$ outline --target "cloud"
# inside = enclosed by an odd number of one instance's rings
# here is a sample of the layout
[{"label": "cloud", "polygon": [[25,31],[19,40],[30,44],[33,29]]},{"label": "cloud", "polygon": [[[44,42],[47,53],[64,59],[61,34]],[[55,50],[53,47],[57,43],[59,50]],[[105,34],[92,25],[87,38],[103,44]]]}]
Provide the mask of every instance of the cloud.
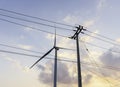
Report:
[{"label": "cloud", "polygon": [[97,7],[98,10],[100,10],[105,6],[106,0],[99,0]]},{"label": "cloud", "polygon": [[[58,63],[58,71],[56,72],[58,72],[57,76],[59,85],[60,84],[73,84],[74,82],[74,81],[70,75],[69,70],[69,69],[65,63],[59,62]],[[48,63],[50,64],[45,65],[47,66],[42,66],[42,67],[41,69],[41,65],[40,67],[39,65],[38,68],[43,70],[40,72],[39,76],[39,80],[46,84],[50,84],[53,80],[53,73],[54,75],[53,65],[52,67],[53,63]],[[43,67],[46,68],[48,66],[50,66],[47,70],[43,69],[44,68]]]},{"label": "cloud", "polygon": [[75,48],[75,46],[73,42],[74,41],[68,38],[59,38],[58,43],[59,48],[60,47],[64,47]]},{"label": "cloud", "polygon": [[46,38],[50,40],[53,39],[54,39],[54,34],[48,34],[47,33]]},{"label": "cloud", "polygon": [[23,49],[29,50],[33,48],[33,47],[29,45],[24,45],[20,44],[17,46]]},{"label": "cloud", "polygon": [[119,44],[120,44],[120,38],[118,38],[117,40],[116,38],[116,43]]},{"label": "cloud", "polygon": [[45,66],[39,65],[37,65],[38,68],[43,71],[45,70]]},{"label": "cloud", "polygon": [[85,21],[83,24],[83,26],[87,27],[87,28],[93,25],[94,25],[96,20],[92,19],[91,20]]},{"label": "cloud", "polygon": [[91,35],[89,36],[83,36],[79,39],[86,42],[91,42],[95,40],[91,37],[91,36],[95,37],[97,35],[94,33],[98,33],[100,31],[96,30],[88,35]]},{"label": "cloud", "polygon": [[29,70],[29,68],[27,67],[23,67],[23,66],[20,61],[17,60],[13,58],[9,57],[8,57],[5,55],[3,55],[5,60],[9,61],[12,65],[12,67],[16,68],[22,71],[23,72],[28,72]]},{"label": "cloud", "polygon": [[93,76],[89,74],[85,76],[84,80],[84,84],[89,84]]},{"label": "cloud", "polygon": [[[115,69],[119,68],[120,64],[120,55],[116,53],[112,53],[111,51],[113,50],[117,52],[120,52],[120,49],[117,47],[118,48],[114,47],[110,49],[108,49],[110,50],[106,52],[101,55],[99,59],[100,59],[100,60],[103,65],[103,66],[107,67],[108,66],[112,66],[113,68],[114,69]],[[111,78],[115,77],[118,77],[119,73],[119,71],[117,72],[113,70],[107,70],[102,73],[104,73],[106,77],[113,77]],[[115,66],[117,68],[114,68]],[[115,74],[116,74],[116,75],[115,76]]]},{"label": "cloud", "polygon": [[24,30],[28,32],[32,31],[34,29],[31,28],[32,26],[28,27],[25,27]]},{"label": "cloud", "polygon": [[78,25],[79,19],[78,21],[78,17],[72,15],[68,15],[62,20],[66,23],[71,24],[76,24],[77,23]]},{"label": "cloud", "polygon": [[19,69],[23,68],[22,67],[20,62],[9,57],[4,58],[9,61],[15,66]]}]

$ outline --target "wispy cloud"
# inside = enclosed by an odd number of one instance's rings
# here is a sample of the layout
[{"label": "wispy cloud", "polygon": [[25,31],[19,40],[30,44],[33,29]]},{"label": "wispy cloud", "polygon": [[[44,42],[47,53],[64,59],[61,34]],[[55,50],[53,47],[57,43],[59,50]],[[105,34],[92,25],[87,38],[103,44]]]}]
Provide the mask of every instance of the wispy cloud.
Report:
[{"label": "wispy cloud", "polygon": [[[59,62],[58,63],[58,76],[57,74],[58,78],[58,83],[61,84],[73,84],[74,82],[73,78],[70,76],[69,69],[65,63]],[[40,68],[42,67],[40,66],[37,67],[40,69],[42,69],[42,70],[39,76],[39,80],[46,84],[50,84],[53,80],[54,69],[49,67],[50,68],[46,67],[49,66],[53,67],[53,63],[51,62],[52,63],[48,63],[46,66],[41,66],[45,68],[43,69],[44,68]],[[47,71],[45,70],[48,69]]]},{"label": "wispy cloud", "polygon": [[98,0],[97,9],[99,10],[103,9],[105,5],[107,0]]},{"label": "wispy cloud", "polygon": [[88,28],[93,25],[95,24],[96,20],[94,19],[90,20],[88,20],[83,23],[83,27],[84,26]]},{"label": "wispy cloud", "polygon": [[91,36],[95,37],[96,35],[96,33],[100,32],[97,30],[93,31],[95,32],[89,34],[90,36],[85,35],[87,36],[83,36],[80,38],[82,41],[89,42],[93,42],[94,40]]},{"label": "wispy cloud", "polygon": [[64,17],[63,21],[66,23],[71,24],[78,24],[79,22],[78,17],[77,17],[73,15],[66,15],[68,16]]},{"label": "wispy cloud", "polygon": [[[118,47],[114,47],[108,50],[111,50],[104,53],[100,56],[100,60],[105,67],[109,66],[116,67],[112,69],[116,69],[114,70],[112,70],[110,71],[111,70],[104,72],[106,76],[107,77],[113,77],[117,78],[119,75],[119,70],[118,72],[114,71],[117,70],[118,67],[119,69],[120,63],[120,55],[118,53],[114,53],[110,52],[113,51],[120,52],[120,49]],[[116,76],[113,75],[116,73]]]},{"label": "wispy cloud", "polygon": [[24,30],[28,32],[32,31],[34,29],[30,28],[33,26],[28,26],[30,27],[25,27]]},{"label": "wispy cloud", "polygon": [[12,64],[14,68],[21,70],[23,72],[28,72],[29,70],[29,68],[28,67],[24,67],[21,63],[21,62],[10,57],[7,57],[5,54],[4,59],[8,61]]},{"label": "wispy cloud", "polygon": [[54,35],[52,34],[48,34],[47,33],[46,38],[50,40],[53,39],[54,39]]},{"label": "wispy cloud", "polygon": [[23,49],[29,50],[33,48],[33,46],[20,44],[17,46]]}]

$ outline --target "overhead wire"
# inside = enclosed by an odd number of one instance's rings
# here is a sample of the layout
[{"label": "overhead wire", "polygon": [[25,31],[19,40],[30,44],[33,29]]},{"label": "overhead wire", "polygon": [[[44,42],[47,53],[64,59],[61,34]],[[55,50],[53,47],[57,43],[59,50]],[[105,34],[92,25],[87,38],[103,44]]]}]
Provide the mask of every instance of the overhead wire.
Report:
[{"label": "overhead wire", "polygon": [[60,49],[67,50],[76,51],[76,49],[65,48],[63,47],[57,47]]},{"label": "overhead wire", "polygon": [[105,36],[94,32],[90,31],[86,29],[87,30],[84,30],[88,32],[96,35],[109,40],[112,41],[116,42],[115,41],[115,40]]},{"label": "overhead wire", "polygon": [[84,42],[89,45],[95,47],[106,50],[108,50],[108,51],[120,54],[120,52],[119,51],[111,50],[107,48],[99,46],[95,44],[92,44],[92,43],[81,40],[78,41],[83,42]]},{"label": "overhead wire", "polygon": [[[91,57],[90,58],[91,54],[85,43],[84,44],[85,48],[87,52],[89,59],[91,62],[91,63],[95,64],[99,71],[99,73],[101,73],[104,77],[105,75],[102,71],[100,67],[100,65],[98,65],[95,59],[93,58],[95,57]],[[111,87],[112,84],[110,82],[107,78],[104,78],[104,81],[105,79],[107,83],[111,85],[110,86]]]},{"label": "overhead wire", "polygon": [[[108,66],[106,67],[114,69],[116,67]],[[87,44],[88,44],[92,45],[90,43],[86,43],[85,41],[81,41]],[[89,51],[87,47],[86,48],[87,53]],[[92,44],[93,47],[95,44]],[[111,50],[109,51],[114,52],[116,51],[111,51]],[[110,49],[105,49],[108,50]],[[101,66],[104,67],[106,66]],[[102,47],[101,49],[103,49]],[[96,47],[96,46],[95,45],[95,47]],[[99,47],[99,46],[98,45],[98,47]]]},{"label": "overhead wire", "polygon": [[[86,50],[88,53],[89,58],[93,59],[94,62],[102,74],[104,76],[105,76],[101,69],[99,63],[98,65],[93,56],[91,58],[90,56],[91,54],[85,43],[84,42]],[[106,77],[106,82],[107,80],[110,84],[110,82]],[[114,67],[110,66],[108,67],[112,68]],[[115,87],[113,86],[115,85],[111,86],[111,87]],[[111,85],[112,85],[112,84],[111,83]]]},{"label": "overhead wire", "polygon": [[103,49],[108,50],[110,49],[103,47],[102,47],[92,43],[81,40],[78,41],[83,42],[84,42],[89,45],[92,46]]},{"label": "overhead wire", "polygon": [[[0,17],[0,20],[6,21],[12,23],[22,26],[31,28],[32,29],[38,30],[46,33],[54,34],[54,33],[42,30],[41,30],[37,28],[32,27],[21,24],[14,22],[4,19],[1,19]],[[66,37],[69,38],[66,36],[64,36],[57,34],[59,36]],[[116,51],[111,51],[114,52]],[[117,51],[117,53],[118,53],[118,52]]]},{"label": "overhead wire", "polygon": [[112,42],[102,39],[98,37],[93,36],[89,34],[81,32],[83,33],[81,34],[84,34],[93,38],[96,38],[94,39],[100,40],[107,43],[114,45],[120,46],[119,44],[114,44],[116,43]]},{"label": "overhead wire", "polygon": [[[13,46],[8,45],[0,43],[0,46],[2,46],[15,49],[21,50],[34,53],[45,54],[42,52],[40,52],[32,50],[24,49],[19,47]],[[69,49],[67,48],[57,47],[61,49],[67,50],[76,51],[73,49]],[[52,56],[55,56],[53,55],[49,54]]]},{"label": "overhead wire", "polygon": [[[39,18],[27,15],[15,12],[3,9],[0,9],[1,10],[9,12],[14,13],[28,17],[40,19],[44,21],[47,21],[53,23],[64,25],[64,24],[52,21],[51,21],[44,19]],[[99,34],[97,34],[97,35],[110,40],[113,41],[112,39],[106,37]],[[75,26],[67,25],[73,27]],[[105,42],[107,41],[102,40]],[[89,31],[88,31],[88,32],[92,33]],[[100,39],[99,37],[98,39]],[[66,24],[65,23],[65,25],[66,25]],[[58,34],[58,36],[59,36],[59,35]],[[63,35],[63,37],[64,37],[64,36]],[[113,43],[112,42],[112,44],[113,44]],[[114,45],[115,45],[115,44],[114,43]],[[105,49],[106,49],[106,48],[105,47]]]},{"label": "overhead wire", "polygon": [[[52,21],[50,21],[48,20],[48,22],[52,22]],[[53,22],[53,23],[56,23],[57,24],[57,22]],[[8,12],[10,12],[9,10]],[[13,12],[14,14],[15,12]],[[43,19],[44,21],[45,19]],[[101,36],[100,34],[99,36]],[[35,17],[32,17],[35,18]],[[1,10],[1,9],[0,9]],[[3,9],[2,10],[3,10]],[[7,11],[7,10],[6,10]],[[11,11],[12,12],[12,11]],[[24,15],[25,16],[25,15]],[[27,16],[27,15],[26,16]],[[47,20],[46,20],[47,21]],[[58,24],[59,24],[59,23]],[[64,24],[63,24],[64,25]],[[73,27],[73,26],[72,27]],[[104,38],[105,38],[105,37]],[[108,39],[108,38],[107,38]]]},{"label": "overhead wire", "polygon": [[34,53],[38,53],[42,54],[44,53],[36,51],[25,49],[19,47],[13,46],[12,46],[0,43],[0,47],[1,46],[12,48],[20,50],[26,51]]},{"label": "overhead wire", "polygon": [[[45,26],[52,27],[54,28],[55,26],[47,24],[34,21],[21,18],[11,16],[3,14],[0,14],[2,16],[14,19],[22,21],[28,22],[41,25]],[[64,30],[73,31],[71,29],[60,27],[56,26],[57,29]]]},{"label": "overhead wire", "polygon": [[105,80],[105,79],[102,78],[104,78],[104,77],[98,74],[94,71],[89,69],[85,69],[95,75],[101,79],[102,79],[105,81],[106,81],[106,85],[107,84],[109,83],[109,87],[114,87],[113,84],[113,82],[109,82]]},{"label": "overhead wire", "polygon": [[1,11],[3,11],[15,14],[27,17],[36,19],[44,21],[49,22],[56,24],[67,26],[71,27],[75,27],[75,26],[67,24],[57,22],[45,19],[38,17],[33,16],[21,13],[9,10],[0,8]]},{"label": "overhead wire", "polygon": [[[41,56],[34,55],[30,54],[22,53],[11,51],[4,50],[0,50],[0,52],[5,53],[13,54],[25,56],[33,57],[40,58]],[[73,60],[69,60],[69,58],[60,59],[60,57],[57,58],[59,58],[58,61],[63,61],[68,62],[77,63],[77,61]],[[100,68],[110,69],[118,71],[120,71],[120,68],[118,68],[107,66],[102,67]],[[81,64],[88,65],[90,65],[95,66],[95,65],[85,62],[81,62]],[[53,59],[55,58],[47,57],[45,58],[48,59]]]},{"label": "overhead wire", "polygon": [[[4,50],[0,50],[0,52],[4,53],[15,54],[25,56],[33,57],[40,58],[42,56],[38,56],[30,54],[22,53],[11,51]],[[61,59],[57,59],[60,61],[72,62],[76,63],[77,62],[73,60]],[[55,58],[48,57],[44,57],[47,59],[53,59]]]},{"label": "overhead wire", "polygon": [[[37,28],[26,25],[19,23],[7,20],[7,19],[0,18],[0,20],[11,23],[17,25],[30,28],[31,29],[39,31],[46,33],[52,34],[53,35],[55,33],[47,31],[46,31],[39,28]],[[68,37],[63,35],[57,34],[55,35],[63,37],[68,38]]]}]

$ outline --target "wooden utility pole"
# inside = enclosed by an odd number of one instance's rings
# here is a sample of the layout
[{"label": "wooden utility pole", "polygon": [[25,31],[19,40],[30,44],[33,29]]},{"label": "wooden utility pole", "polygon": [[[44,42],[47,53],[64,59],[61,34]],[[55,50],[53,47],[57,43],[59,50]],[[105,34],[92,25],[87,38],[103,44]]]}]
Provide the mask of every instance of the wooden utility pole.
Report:
[{"label": "wooden utility pole", "polygon": [[80,26],[79,27],[75,27],[78,29],[74,31],[77,31],[75,33],[71,38],[75,40],[76,40],[77,54],[77,62],[78,76],[78,87],[82,87],[82,81],[81,70],[80,57],[79,43],[79,35],[82,31],[83,30],[83,26],[78,25]]}]

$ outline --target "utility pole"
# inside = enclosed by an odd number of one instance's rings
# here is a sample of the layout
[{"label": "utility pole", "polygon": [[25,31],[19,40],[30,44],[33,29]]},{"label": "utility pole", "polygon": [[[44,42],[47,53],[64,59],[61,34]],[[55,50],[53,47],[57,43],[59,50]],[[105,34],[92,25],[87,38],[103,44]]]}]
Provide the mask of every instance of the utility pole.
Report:
[{"label": "utility pole", "polygon": [[77,54],[77,62],[78,76],[78,87],[82,87],[82,81],[81,70],[80,57],[79,44],[79,35],[82,31],[83,30],[83,26],[78,25],[80,26],[79,27],[75,27],[78,29],[74,31],[76,31],[75,34],[70,38],[76,40]]}]

